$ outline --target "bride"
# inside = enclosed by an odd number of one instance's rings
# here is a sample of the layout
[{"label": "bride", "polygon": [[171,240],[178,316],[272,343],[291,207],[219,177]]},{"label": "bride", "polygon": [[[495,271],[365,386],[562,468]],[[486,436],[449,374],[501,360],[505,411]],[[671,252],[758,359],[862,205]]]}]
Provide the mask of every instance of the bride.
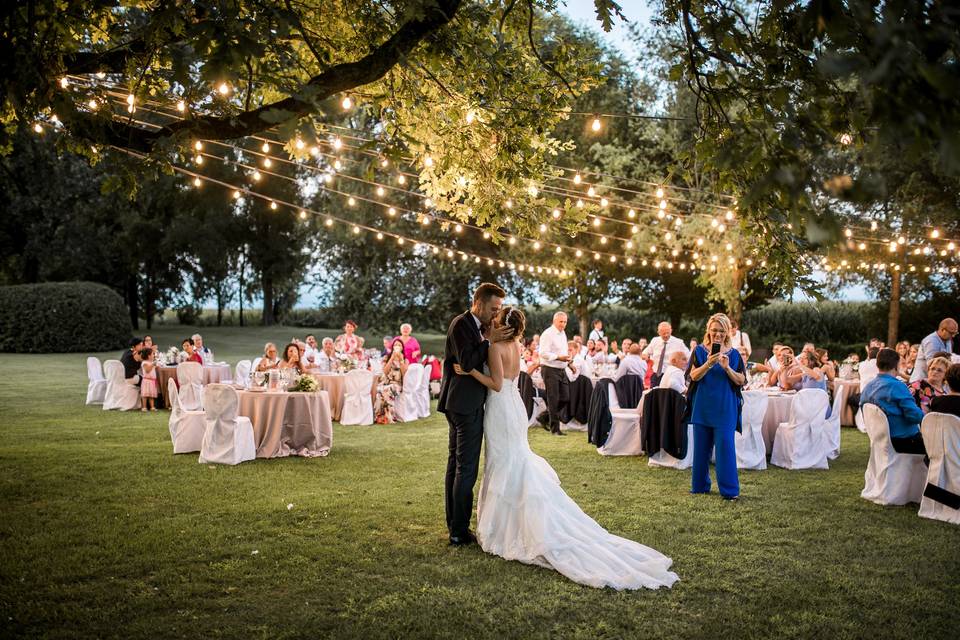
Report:
[{"label": "bride", "polygon": [[673,560],[653,549],[609,533],[582,511],[562,489],[557,475],[547,462],[530,449],[527,438],[527,414],[516,383],[520,368],[520,349],[517,341],[522,339],[526,319],[520,309],[505,307],[493,321],[494,326],[507,325],[513,329],[514,340],[495,343],[488,350],[488,375],[475,370],[465,374],[457,365],[456,374],[473,376],[489,389],[484,412],[485,465],[478,503],[477,539],[484,551],[507,559],[554,569],[574,581],[588,586],[627,589],[670,587],[679,577],[669,570]]}]

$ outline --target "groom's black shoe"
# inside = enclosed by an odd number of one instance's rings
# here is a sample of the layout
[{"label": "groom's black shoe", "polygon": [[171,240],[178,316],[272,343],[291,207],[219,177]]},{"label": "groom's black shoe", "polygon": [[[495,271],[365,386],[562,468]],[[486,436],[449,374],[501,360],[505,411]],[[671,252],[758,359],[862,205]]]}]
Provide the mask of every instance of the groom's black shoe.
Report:
[{"label": "groom's black shoe", "polygon": [[559,431],[555,431],[551,432],[553,434],[551,435],[561,436],[565,436],[566,434],[567,433],[557,430]]},{"label": "groom's black shoe", "polygon": [[477,540],[474,534],[468,531],[466,534],[459,536],[455,536],[451,535],[449,538],[449,546],[465,546],[477,543]]}]

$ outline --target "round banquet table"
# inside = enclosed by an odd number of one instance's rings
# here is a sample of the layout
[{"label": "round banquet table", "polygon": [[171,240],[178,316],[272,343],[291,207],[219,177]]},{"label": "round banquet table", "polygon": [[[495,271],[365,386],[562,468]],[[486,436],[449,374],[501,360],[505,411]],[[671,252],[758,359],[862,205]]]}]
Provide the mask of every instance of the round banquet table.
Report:
[{"label": "round banquet table", "polygon": [[778,427],[781,422],[787,422],[789,418],[791,403],[796,394],[783,395],[777,394],[770,394],[767,409],[764,416],[762,431],[763,439],[766,447],[767,455],[771,453],[776,432]]},{"label": "round banquet table", "polygon": [[844,380],[836,377],[833,382],[834,388],[834,395],[841,395],[841,426],[855,426],[853,410],[846,404],[850,394],[859,392],[860,388],[860,384],[859,380]]},{"label": "round banquet table", "polygon": [[[203,365],[203,385],[214,383],[218,383],[232,380],[231,367],[227,364],[215,364],[211,365]],[[176,366],[166,366],[162,367],[157,367],[157,380],[159,387],[159,393],[162,398],[162,406],[169,408],[170,406],[168,394],[168,381],[172,379],[176,382]]]},{"label": "round banquet table", "polygon": [[320,389],[328,392],[331,415],[334,420],[339,421],[341,418],[341,413],[344,401],[345,391],[345,374],[333,373],[311,373],[310,375],[317,381]]},{"label": "round banquet table", "polygon": [[249,418],[253,426],[257,458],[287,457],[292,455],[310,457],[326,456],[332,447],[332,424],[328,392],[322,390],[314,393],[273,391],[255,392],[242,390],[238,392],[239,404],[238,414]]}]

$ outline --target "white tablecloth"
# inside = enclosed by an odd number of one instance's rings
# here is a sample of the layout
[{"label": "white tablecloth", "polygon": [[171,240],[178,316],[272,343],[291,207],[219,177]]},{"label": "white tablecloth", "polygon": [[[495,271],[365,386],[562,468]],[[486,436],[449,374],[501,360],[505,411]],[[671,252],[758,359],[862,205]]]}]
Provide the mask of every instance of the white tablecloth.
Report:
[{"label": "white tablecloth", "polygon": [[834,394],[841,396],[841,426],[855,426],[854,419],[854,412],[847,405],[847,401],[850,395],[860,391],[860,384],[859,380],[843,380],[839,378],[835,378],[833,382]]},{"label": "white tablecloth", "polygon": [[777,428],[781,422],[787,422],[789,419],[790,408],[792,401],[796,394],[782,395],[771,394],[763,422],[762,433],[768,456],[771,453]]}]

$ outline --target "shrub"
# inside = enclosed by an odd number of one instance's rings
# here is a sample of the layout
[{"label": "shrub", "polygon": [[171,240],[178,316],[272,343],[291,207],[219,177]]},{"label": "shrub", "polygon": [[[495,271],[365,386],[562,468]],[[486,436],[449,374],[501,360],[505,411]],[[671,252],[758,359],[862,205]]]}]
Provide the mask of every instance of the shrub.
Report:
[{"label": "shrub", "polygon": [[86,352],[106,351],[125,347],[131,336],[131,326],[127,309],[121,297],[113,290],[103,285],[89,282],[61,282],[8,286],[0,287],[0,351],[25,353]]}]

